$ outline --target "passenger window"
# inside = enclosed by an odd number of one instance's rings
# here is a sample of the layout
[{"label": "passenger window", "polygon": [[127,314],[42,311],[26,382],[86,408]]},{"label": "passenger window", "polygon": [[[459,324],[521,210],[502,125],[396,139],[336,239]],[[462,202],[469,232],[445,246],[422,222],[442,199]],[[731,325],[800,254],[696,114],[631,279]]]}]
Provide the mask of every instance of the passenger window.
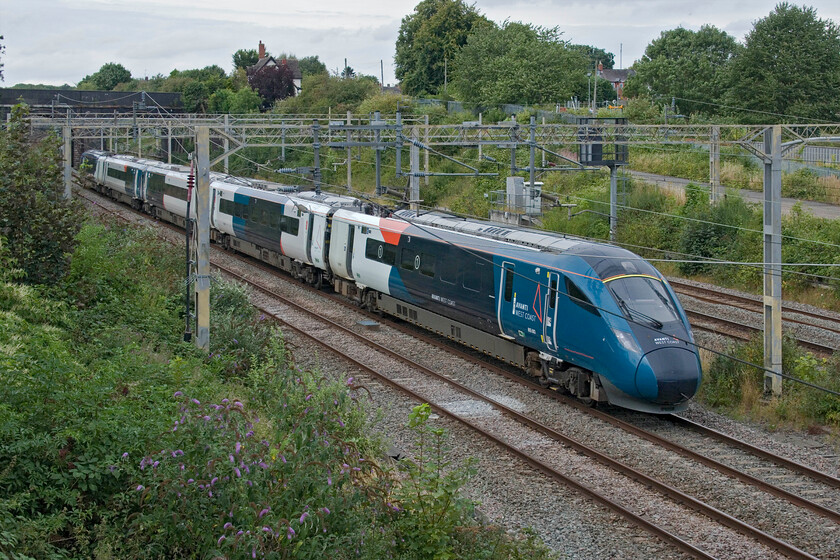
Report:
[{"label": "passenger window", "polygon": [[475,261],[472,266],[467,266],[463,272],[463,287],[468,290],[475,292],[479,292],[481,289],[481,283],[483,264],[479,261]]},{"label": "passenger window", "polygon": [[401,259],[400,264],[401,268],[408,270],[415,270],[415,258],[417,255],[412,250],[408,249],[403,249],[401,253]]},{"label": "passenger window", "polygon": [[421,253],[420,267],[419,268],[421,273],[426,276],[433,277],[435,276],[435,259],[434,255],[427,253]]},{"label": "passenger window", "polygon": [[566,277],[565,282],[567,293],[572,303],[595,315],[599,315],[599,313],[586,294],[572,282],[570,278]]},{"label": "passenger window", "polygon": [[513,294],[513,284],[515,273],[515,266],[509,262],[504,265],[504,298],[506,302],[511,302]]},{"label": "passenger window", "polygon": [[557,288],[558,282],[557,275],[553,274],[550,276],[549,287],[549,308],[554,309],[556,305],[557,293]]}]

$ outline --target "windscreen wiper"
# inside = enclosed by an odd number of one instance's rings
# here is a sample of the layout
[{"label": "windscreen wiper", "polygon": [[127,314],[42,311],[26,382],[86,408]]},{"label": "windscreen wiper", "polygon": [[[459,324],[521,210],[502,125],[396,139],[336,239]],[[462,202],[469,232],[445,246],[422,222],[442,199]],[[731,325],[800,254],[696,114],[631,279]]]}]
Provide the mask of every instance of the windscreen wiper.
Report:
[{"label": "windscreen wiper", "polygon": [[616,295],[619,305],[628,315],[634,315],[641,319],[650,323],[655,329],[661,330],[664,324],[658,320],[643,313],[633,308],[629,307],[623,299]]}]

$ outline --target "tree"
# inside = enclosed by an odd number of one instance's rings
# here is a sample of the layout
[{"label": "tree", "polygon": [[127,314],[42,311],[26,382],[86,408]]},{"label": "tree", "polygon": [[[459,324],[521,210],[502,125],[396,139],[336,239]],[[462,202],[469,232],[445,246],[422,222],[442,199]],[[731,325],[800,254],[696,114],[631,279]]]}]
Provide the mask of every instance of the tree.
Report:
[{"label": "tree", "polygon": [[105,63],[95,74],[86,76],[81,82],[80,86],[89,84],[99,90],[110,91],[114,89],[118,84],[130,81],[132,79],[131,72],[122,65],[117,63]]},{"label": "tree", "polygon": [[354,69],[350,66],[346,66],[340,73],[340,77],[344,79],[351,79],[356,77],[356,73]]},{"label": "tree", "polygon": [[259,55],[256,49],[239,49],[232,55],[232,59],[234,67],[234,70],[239,69],[245,69],[256,64],[259,59]]},{"label": "tree", "polygon": [[210,95],[207,87],[204,83],[197,80],[190,80],[182,90],[182,101],[185,111],[192,113],[202,113],[206,112]]},{"label": "tree", "polygon": [[[3,71],[4,63],[0,62],[0,81],[4,81]],[[0,55],[4,54],[5,47],[4,45],[0,43]],[[0,36],[0,41],[4,40],[2,35],[0,35]]]},{"label": "tree", "polygon": [[335,114],[341,114],[349,110],[356,112],[360,104],[369,97],[379,92],[379,86],[377,82],[364,77],[348,80],[326,74],[317,74],[303,77],[303,82],[300,94],[283,100],[275,106],[275,110],[287,114],[314,113],[326,113],[330,110]]},{"label": "tree", "polygon": [[782,2],[766,17],[756,22],[752,31],[747,35],[743,51],[733,60],[729,77],[730,87],[726,98],[729,105],[763,113],[734,112],[739,118],[750,121],[798,121],[804,118],[832,122],[837,120],[840,109],[840,32],[835,22],[819,19],[814,8],[797,6]]},{"label": "tree", "polygon": [[263,100],[263,109],[267,109],[271,107],[275,101],[284,99],[295,95],[294,77],[291,70],[283,61],[279,64],[275,65],[267,65],[256,71],[248,69],[248,82],[251,88],[255,90]]},{"label": "tree", "polygon": [[613,69],[615,63],[614,54],[606,51],[604,49],[588,45],[574,44],[576,45],[569,45],[569,49],[584,55],[586,56],[589,62],[588,67],[591,71],[595,69],[600,62],[604,69]]},{"label": "tree", "polygon": [[461,0],[423,0],[415,8],[413,13],[403,18],[396,45],[395,64],[395,74],[404,92],[410,95],[435,94],[444,87],[448,70],[458,51],[467,41],[468,34],[478,28],[494,25],[482,15],[472,6],[468,6]]},{"label": "tree", "polygon": [[484,105],[497,105],[505,103],[535,104],[565,100],[586,87],[586,59],[583,55],[568,48],[557,28],[546,29],[528,24],[505,22],[502,27],[482,27],[473,32],[456,57],[453,72],[453,86],[460,94],[463,100]]},{"label": "tree", "polygon": [[328,72],[326,65],[320,61],[317,55],[313,56],[308,56],[298,60],[299,68],[301,72],[302,76],[304,76]]},{"label": "tree", "polygon": [[82,215],[76,203],[63,197],[64,190],[62,165],[59,150],[60,141],[53,135],[37,142],[30,142],[29,108],[23,104],[14,106],[7,126],[0,130],[0,237],[5,237],[8,253],[25,273],[25,281],[34,284],[53,283],[63,277],[68,265],[68,255],[74,245],[74,239],[81,226]]},{"label": "tree", "polygon": [[629,97],[646,95],[669,103],[674,96],[680,109],[687,113],[715,113],[719,111],[714,104],[719,103],[724,90],[728,64],[741,48],[733,37],[711,25],[705,25],[697,32],[681,28],[665,31],[647,46],[644,56],[633,67],[637,75],[629,77],[623,94]]}]

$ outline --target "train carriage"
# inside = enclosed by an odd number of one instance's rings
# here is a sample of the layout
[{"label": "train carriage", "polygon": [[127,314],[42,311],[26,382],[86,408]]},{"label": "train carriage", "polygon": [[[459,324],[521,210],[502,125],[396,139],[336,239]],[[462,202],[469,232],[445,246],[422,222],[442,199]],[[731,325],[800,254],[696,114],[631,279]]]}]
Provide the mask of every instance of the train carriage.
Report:
[{"label": "train carriage", "polygon": [[[324,283],[369,309],[394,315],[518,366],[543,382],[562,387],[584,401],[602,401],[641,411],[658,413],[682,410],[700,386],[700,361],[685,314],[665,278],[641,257],[619,247],[554,234],[429,212],[398,211],[389,217],[374,215],[371,205],[354,198],[323,193],[282,193],[269,190],[285,188],[211,173],[211,239],[262,260],[318,287]],[[87,152],[82,156],[100,189],[123,201],[139,196],[146,211],[183,226],[185,222],[187,169],[103,152]],[[113,164],[134,178],[119,185],[110,169]]]}]

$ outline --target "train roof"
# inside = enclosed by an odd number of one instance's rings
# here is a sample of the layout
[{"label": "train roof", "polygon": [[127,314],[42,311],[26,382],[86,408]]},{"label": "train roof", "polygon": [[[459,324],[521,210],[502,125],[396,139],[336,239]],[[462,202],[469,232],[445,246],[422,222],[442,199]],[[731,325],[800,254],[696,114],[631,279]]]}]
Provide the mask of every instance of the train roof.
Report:
[{"label": "train roof", "polygon": [[350,208],[358,208],[363,206],[364,202],[357,198],[345,195],[339,195],[327,192],[304,191],[295,194],[295,197],[317,202],[331,207]]},{"label": "train roof", "polygon": [[400,210],[393,214],[411,223],[428,225],[459,232],[478,236],[557,253],[564,252],[581,243],[587,243],[582,239],[549,232],[544,232],[513,226],[486,221],[472,220],[437,211],[420,213],[410,210]]}]

